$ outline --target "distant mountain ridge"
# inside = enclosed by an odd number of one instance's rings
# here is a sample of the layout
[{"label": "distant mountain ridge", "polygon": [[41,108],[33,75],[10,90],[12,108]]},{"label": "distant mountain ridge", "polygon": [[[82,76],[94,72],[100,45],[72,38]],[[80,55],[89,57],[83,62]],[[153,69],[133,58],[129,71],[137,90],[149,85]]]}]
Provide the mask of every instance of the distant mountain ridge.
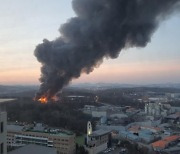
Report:
[{"label": "distant mountain ridge", "polygon": [[[76,88],[81,87],[79,88],[88,87],[92,87],[90,88],[97,87],[101,87],[118,88],[127,88],[144,87],[149,87],[166,88],[176,88],[180,89],[180,83],[173,83],[157,84],[129,84],[113,83],[80,83],[78,84],[70,84],[68,87]],[[21,91],[28,90],[26,91],[31,90],[38,90],[39,85],[0,85],[0,92],[7,91],[5,90],[12,91]]]},{"label": "distant mountain ridge", "polygon": [[6,97],[11,96],[20,96],[23,92],[23,94],[26,93],[33,93],[31,92],[36,93],[34,92],[38,90],[38,86],[18,85],[0,85],[0,96],[8,96]]},{"label": "distant mountain ridge", "polygon": [[180,89],[180,83],[175,83],[159,84],[128,84],[112,83],[82,83],[78,84],[73,84],[68,87],[71,87],[76,88],[74,87],[81,88],[99,88],[97,87],[101,88],[99,87],[106,88],[134,88],[139,87],[160,88],[175,88]]},{"label": "distant mountain ridge", "polygon": [[[151,84],[143,85],[129,84],[111,83],[82,83],[78,84],[74,84],[70,85],[66,88],[64,89],[79,89],[96,90],[106,89],[121,88],[146,88],[169,88],[180,89],[180,83],[174,84],[169,83],[165,84]],[[38,91],[38,87],[40,86],[34,85],[35,86],[25,85],[0,85],[0,97],[6,97],[11,96],[15,97],[24,96],[24,97],[27,96],[34,97],[35,93]]]}]

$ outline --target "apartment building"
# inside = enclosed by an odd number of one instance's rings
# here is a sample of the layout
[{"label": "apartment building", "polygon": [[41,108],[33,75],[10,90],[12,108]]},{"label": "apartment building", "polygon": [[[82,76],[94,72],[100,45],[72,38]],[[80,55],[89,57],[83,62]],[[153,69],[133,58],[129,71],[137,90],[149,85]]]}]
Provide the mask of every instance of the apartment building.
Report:
[{"label": "apartment building", "polygon": [[156,116],[166,116],[172,112],[171,110],[171,106],[170,104],[158,103],[148,103],[146,104],[145,105],[145,112],[147,115]]},{"label": "apartment building", "polygon": [[7,150],[6,139],[7,134],[6,130],[7,118],[7,113],[3,111],[0,110],[0,154],[7,154]]},{"label": "apartment building", "polygon": [[57,149],[57,153],[60,154],[74,154],[76,149],[75,142],[75,134],[74,134],[71,132],[63,130],[48,128],[43,128],[41,125],[38,129],[34,127],[29,128],[24,126],[14,125],[8,125],[7,128],[7,145],[10,147],[20,147],[24,146],[28,144],[34,144],[49,147],[53,147]]}]

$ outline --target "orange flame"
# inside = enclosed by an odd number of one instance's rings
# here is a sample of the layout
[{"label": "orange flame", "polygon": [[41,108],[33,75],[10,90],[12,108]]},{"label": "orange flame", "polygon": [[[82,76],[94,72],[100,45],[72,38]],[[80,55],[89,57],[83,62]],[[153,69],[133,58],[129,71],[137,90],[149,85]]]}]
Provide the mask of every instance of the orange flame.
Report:
[{"label": "orange flame", "polygon": [[48,100],[47,97],[43,96],[39,99],[37,100],[39,101],[43,104],[47,104]]}]

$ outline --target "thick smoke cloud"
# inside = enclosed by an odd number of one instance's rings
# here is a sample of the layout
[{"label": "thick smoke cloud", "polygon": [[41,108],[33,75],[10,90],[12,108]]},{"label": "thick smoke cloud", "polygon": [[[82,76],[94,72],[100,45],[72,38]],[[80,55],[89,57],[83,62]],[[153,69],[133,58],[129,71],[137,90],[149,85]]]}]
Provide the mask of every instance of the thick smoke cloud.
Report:
[{"label": "thick smoke cloud", "polygon": [[92,72],[94,68],[102,63],[104,58],[117,58],[120,52],[123,48],[136,47],[145,47],[150,40],[152,35],[158,26],[160,22],[170,15],[179,5],[179,0],[73,0],[72,3],[73,8],[77,16],[70,19],[60,27],[60,37],[52,41],[44,39],[42,44],[39,44],[36,48],[34,53],[38,60],[42,64],[40,81],[41,83],[40,89],[36,96],[37,100],[40,97],[45,95],[49,98],[56,94],[60,90],[69,83],[72,79],[80,77],[81,73],[88,73]]}]

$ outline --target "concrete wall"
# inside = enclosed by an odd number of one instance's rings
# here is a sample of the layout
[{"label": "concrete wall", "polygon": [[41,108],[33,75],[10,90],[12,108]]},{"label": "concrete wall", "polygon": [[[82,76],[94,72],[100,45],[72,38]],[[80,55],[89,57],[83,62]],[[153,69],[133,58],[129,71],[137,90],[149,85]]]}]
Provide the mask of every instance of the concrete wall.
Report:
[{"label": "concrete wall", "polygon": [[90,148],[86,148],[86,150],[87,150],[89,154],[96,154],[105,150],[106,148],[107,150],[107,143],[106,143],[99,145],[100,146]]}]

